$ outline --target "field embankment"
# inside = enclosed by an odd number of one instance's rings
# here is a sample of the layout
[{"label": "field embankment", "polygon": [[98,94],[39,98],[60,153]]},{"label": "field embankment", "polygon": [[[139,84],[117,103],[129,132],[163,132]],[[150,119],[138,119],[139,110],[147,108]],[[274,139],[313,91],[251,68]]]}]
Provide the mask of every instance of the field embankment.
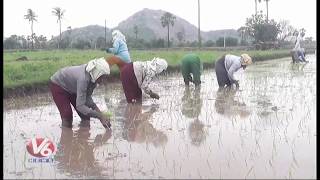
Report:
[{"label": "field embankment", "polygon": [[[3,71],[4,79],[4,97],[9,97],[15,95],[23,95],[40,91],[47,90],[47,86],[50,76],[56,72],[59,69],[63,67],[83,64],[94,58],[111,56],[103,51],[95,50],[46,50],[40,51],[4,52],[3,56],[4,62],[4,67]],[[133,61],[144,61],[152,59],[154,57],[159,57],[164,58],[168,61],[169,65],[168,71],[179,70],[180,59],[187,53],[196,53],[200,58],[204,65],[204,69],[213,67],[216,60],[225,53],[229,53],[239,55],[242,53],[247,53],[253,57],[253,61],[258,61],[286,57],[290,56],[290,52],[287,50],[254,51],[214,51],[203,50],[199,51],[185,51],[181,50],[167,51],[166,50],[160,51],[149,51],[135,50],[131,52],[131,57]],[[117,80],[119,76],[119,72],[116,66],[111,69],[110,80]],[[21,61],[17,61],[17,59],[24,56],[29,60]]]}]

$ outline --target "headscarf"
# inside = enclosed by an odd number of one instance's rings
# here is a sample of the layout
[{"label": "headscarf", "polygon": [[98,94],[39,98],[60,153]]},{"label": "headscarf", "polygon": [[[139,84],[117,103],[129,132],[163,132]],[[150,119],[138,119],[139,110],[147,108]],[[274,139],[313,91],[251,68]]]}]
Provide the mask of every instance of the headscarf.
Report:
[{"label": "headscarf", "polygon": [[113,30],[112,33],[112,39],[114,43],[115,41],[115,40],[119,39],[124,41],[125,43],[126,41],[125,36],[118,30]]},{"label": "headscarf", "polygon": [[241,64],[244,65],[249,65],[253,62],[252,61],[251,57],[247,54],[242,54],[241,57],[242,59]]},{"label": "headscarf", "polygon": [[88,62],[86,69],[86,71],[90,74],[92,83],[93,82],[94,84],[98,78],[103,75],[109,75],[110,73],[110,68],[108,64],[104,58],[102,57],[103,58],[95,59],[94,59]]},{"label": "headscarf", "polygon": [[146,68],[154,72],[154,74],[158,74],[167,69],[168,65],[166,60],[158,57],[154,57],[151,61],[147,61],[146,64]]}]

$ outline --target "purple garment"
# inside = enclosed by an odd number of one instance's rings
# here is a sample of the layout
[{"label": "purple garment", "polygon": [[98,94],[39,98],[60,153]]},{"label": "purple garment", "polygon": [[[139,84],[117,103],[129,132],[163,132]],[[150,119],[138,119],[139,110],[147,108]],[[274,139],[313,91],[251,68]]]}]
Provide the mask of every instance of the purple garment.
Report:
[{"label": "purple garment", "polygon": [[142,100],[142,93],[141,89],[138,84],[134,71],[133,67],[133,63],[127,63],[129,64],[125,64],[125,65],[122,69],[120,74],[120,78],[122,82],[123,89],[128,103],[131,103],[135,101],[137,102],[141,102]]}]

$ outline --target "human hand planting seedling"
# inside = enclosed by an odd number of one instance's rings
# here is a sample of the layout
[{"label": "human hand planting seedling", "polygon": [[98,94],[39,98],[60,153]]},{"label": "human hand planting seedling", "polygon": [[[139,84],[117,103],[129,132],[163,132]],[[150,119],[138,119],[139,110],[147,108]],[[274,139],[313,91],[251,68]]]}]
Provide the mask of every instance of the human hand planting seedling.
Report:
[{"label": "human hand planting seedling", "polygon": [[239,88],[239,80],[235,80],[235,84],[237,89]]},{"label": "human hand planting seedling", "polygon": [[111,111],[105,111],[104,113],[103,111],[103,115],[106,119],[110,119],[111,120],[112,115],[113,115]]},{"label": "human hand planting seedling", "polygon": [[111,129],[111,124],[109,119],[103,117],[103,118],[100,119],[100,121],[105,128],[107,129]]},{"label": "human hand planting seedling", "polygon": [[101,112],[102,114],[102,118],[101,116],[100,121],[102,124],[106,129],[110,129],[111,127],[110,118],[111,120],[112,114],[110,111],[105,111],[107,112]]},{"label": "human hand planting seedling", "polygon": [[160,98],[158,94],[152,92],[150,95],[151,98],[155,99],[159,99]]}]

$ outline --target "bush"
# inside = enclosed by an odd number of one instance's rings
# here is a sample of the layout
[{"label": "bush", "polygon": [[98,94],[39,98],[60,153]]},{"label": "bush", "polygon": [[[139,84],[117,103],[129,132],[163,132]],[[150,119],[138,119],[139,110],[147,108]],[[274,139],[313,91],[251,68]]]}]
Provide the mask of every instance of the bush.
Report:
[{"label": "bush", "polygon": [[[225,45],[228,46],[237,46],[238,44],[238,39],[236,38],[230,37],[226,37],[225,40]],[[216,45],[220,47],[223,47],[224,45],[224,39],[225,38],[221,37],[216,41]]]}]

